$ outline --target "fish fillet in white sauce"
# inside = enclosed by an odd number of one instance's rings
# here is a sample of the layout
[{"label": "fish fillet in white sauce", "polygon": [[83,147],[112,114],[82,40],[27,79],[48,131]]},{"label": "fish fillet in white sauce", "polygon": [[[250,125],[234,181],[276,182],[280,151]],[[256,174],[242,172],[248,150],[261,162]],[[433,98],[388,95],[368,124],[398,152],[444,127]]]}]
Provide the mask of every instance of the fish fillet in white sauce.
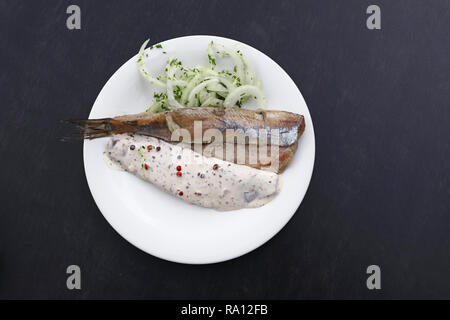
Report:
[{"label": "fish fillet in white sauce", "polygon": [[205,157],[189,149],[174,145],[152,137],[137,135],[133,137],[126,135],[117,135],[112,138],[107,145],[105,153],[107,157],[113,164],[155,185],[166,192],[192,204],[223,211],[245,208],[259,207],[269,202],[278,194],[281,185],[280,176],[275,173],[256,169],[243,165],[236,164],[214,158]]}]

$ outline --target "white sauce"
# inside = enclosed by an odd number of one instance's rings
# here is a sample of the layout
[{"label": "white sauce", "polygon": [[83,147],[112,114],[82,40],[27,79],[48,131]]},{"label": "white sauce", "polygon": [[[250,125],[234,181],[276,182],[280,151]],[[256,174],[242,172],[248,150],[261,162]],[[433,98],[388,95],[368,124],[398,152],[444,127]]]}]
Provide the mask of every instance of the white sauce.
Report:
[{"label": "white sauce", "polygon": [[[275,173],[256,169],[213,158],[204,157],[188,148],[183,148],[179,146],[170,144],[158,139],[146,136],[137,136],[119,135],[112,138],[107,145],[105,153],[108,165],[114,168],[118,167],[154,184],[161,189],[189,203],[222,211],[233,210],[242,208],[259,207],[271,201],[279,192],[281,183],[281,177]],[[152,150],[148,150],[148,145],[152,145]],[[181,166],[181,171],[177,171],[177,166]],[[177,176],[177,172],[181,172],[181,176]],[[133,144],[134,150],[130,149]]]},{"label": "white sauce", "polygon": [[103,158],[108,167],[112,169],[120,171],[124,171],[124,169],[118,163],[118,162],[110,158],[108,151],[104,151],[103,156]]}]

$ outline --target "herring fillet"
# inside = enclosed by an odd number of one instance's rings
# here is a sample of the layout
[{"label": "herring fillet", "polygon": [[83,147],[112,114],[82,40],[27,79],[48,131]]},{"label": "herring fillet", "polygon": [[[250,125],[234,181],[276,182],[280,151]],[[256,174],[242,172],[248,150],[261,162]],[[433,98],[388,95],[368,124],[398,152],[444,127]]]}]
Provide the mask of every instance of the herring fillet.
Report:
[{"label": "herring fillet", "polygon": [[[110,118],[82,120],[68,120],[80,126],[86,139],[92,139],[124,133],[145,135],[155,137],[167,141],[173,141],[172,132],[176,129],[181,128],[187,130],[191,137],[191,142],[198,143],[211,142],[204,137],[205,130],[216,129],[223,134],[223,141],[226,142],[226,129],[242,130],[247,133],[251,129],[255,130],[250,134],[252,138],[259,139],[261,132],[264,132],[268,143],[275,143],[281,146],[289,146],[297,143],[305,127],[304,116],[286,111],[264,110],[253,110],[230,108],[195,107],[193,108],[182,108],[155,114],[147,112]],[[202,127],[201,141],[196,141],[194,134],[194,125],[196,121],[201,121]],[[278,142],[271,142],[272,129],[276,131]],[[246,140],[245,144],[252,143]]]},{"label": "herring fillet", "polygon": [[[234,148],[230,149],[234,151],[230,157],[232,158],[227,158],[227,143],[222,144],[222,154],[213,148],[208,149],[209,146],[214,145],[214,143],[210,144],[203,143],[198,149],[198,144],[193,143],[189,144],[181,142],[182,143],[176,143],[185,148],[189,148],[197,152],[197,150],[201,150],[202,155],[232,162],[234,163],[241,164],[258,169],[271,171],[277,173],[282,173],[291,161],[298,147],[298,142],[288,146],[278,146],[273,154],[270,146],[266,148],[265,152],[261,152],[259,144],[253,151],[249,145],[244,146],[245,155],[241,158],[239,158],[239,153],[237,150],[238,146],[234,144]],[[255,152],[257,156],[256,162],[252,158],[250,153]]]},{"label": "herring fillet", "polygon": [[114,164],[146,181],[150,182],[164,191],[191,204],[223,211],[234,210],[244,208],[260,207],[275,198],[280,189],[280,176],[272,172],[255,169],[250,167],[203,156],[191,150],[148,136],[139,136],[131,137],[127,135],[119,135],[111,138],[104,153]]},{"label": "herring fillet", "polygon": [[[260,110],[252,110],[229,108],[196,107],[179,109],[157,114],[147,112],[110,118],[82,120],[68,120],[80,127],[82,136],[87,139],[92,139],[126,133],[131,134],[137,134],[155,137],[173,143],[179,143],[179,140],[173,141],[172,134],[176,128],[186,129],[191,135],[191,142],[182,141],[185,147],[199,152],[198,144],[202,144],[200,149],[206,150],[211,141],[205,138],[205,132],[210,129],[216,129],[223,134],[223,150],[231,143],[238,145],[245,144],[245,156],[243,162],[241,156],[238,161],[237,153],[227,158],[226,152],[202,153],[203,155],[242,164],[259,169],[282,173],[292,159],[297,149],[299,140],[305,129],[304,117],[294,113],[282,111]],[[235,129],[240,130],[255,129],[259,135],[261,130],[267,134],[267,145],[279,145],[278,152],[272,153],[270,147],[265,151],[258,142],[256,161],[254,155],[255,149],[248,147],[252,139],[227,141],[225,132],[229,129]],[[201,141],[195,141],[194,130],[195,121],[202,121]],[[271,129],[276,129],[279,133],[274,142],[270,140]]]}]

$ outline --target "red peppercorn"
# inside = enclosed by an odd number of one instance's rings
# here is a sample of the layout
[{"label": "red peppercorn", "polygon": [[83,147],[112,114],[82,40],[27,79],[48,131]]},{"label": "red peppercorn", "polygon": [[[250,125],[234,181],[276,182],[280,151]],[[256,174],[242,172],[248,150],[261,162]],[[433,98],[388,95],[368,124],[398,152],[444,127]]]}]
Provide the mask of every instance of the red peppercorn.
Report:
[{"label": "red peppercorn", "polygon": [[213,166],[213,170],[217,170],[219,168],[218,164],[214,164]]},{"label": "red peppercorn", "polygon": [[153,148],[153,146],[152,145],[148,145],[147,147],[148,151],[152,150]]},{"label": "red peppercorn", "polygon": [[179,171],[175,174],[180,177],[182,176],[182,172]]},{"label": "red peppercorn", "polygon": [[148,170],[149,167],[148,164],[145,164],[144,166],[146,171],[147,170]]},{"label": "red peppercorn", "polygon": [[130,148],[132,150],[136,149],[135,148],[135,145],[131,145]]},{"label": "red peppercorn", "polygon": [[179,164],[176,168],[177,171],[181,171],[182,169],[182,168]]},{"label": "red peppercorn", "polygon": [[183,192],[181,190],[179,193],[179,196],[183,196]]}]

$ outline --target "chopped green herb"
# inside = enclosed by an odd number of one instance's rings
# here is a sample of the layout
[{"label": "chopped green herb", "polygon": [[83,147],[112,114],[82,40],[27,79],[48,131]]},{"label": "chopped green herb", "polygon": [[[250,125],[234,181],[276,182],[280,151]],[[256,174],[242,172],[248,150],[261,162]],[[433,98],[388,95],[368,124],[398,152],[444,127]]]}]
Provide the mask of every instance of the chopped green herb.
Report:
[{"label": "chopped green herb", "polygon": [[209,63],[214,66],[216,65],[216,62],[214,58],[209,54],[208,55]]}]

